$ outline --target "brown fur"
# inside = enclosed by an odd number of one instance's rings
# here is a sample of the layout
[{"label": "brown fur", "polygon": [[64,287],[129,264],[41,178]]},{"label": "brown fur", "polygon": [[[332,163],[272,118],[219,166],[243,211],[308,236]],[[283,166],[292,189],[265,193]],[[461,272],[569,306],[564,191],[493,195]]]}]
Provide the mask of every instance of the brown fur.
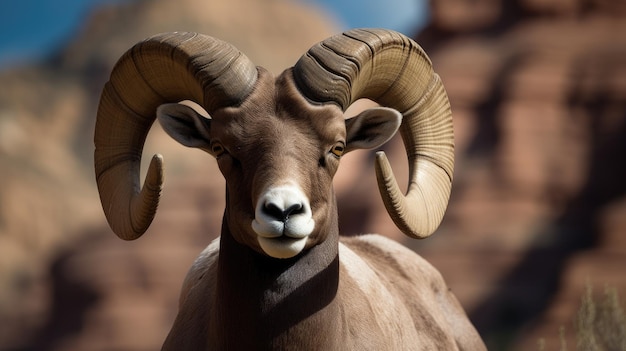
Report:
[{"label": "brown fur", "polygon": [[[341,239],[341,247],[333,260],[318,269],[300,270],[300,266],[321,252],[308,252],[299,262],[270,262],[266,257],[248,252],[253,258],[249,265],[239,261],[234,266],[248,268],[258,280],[242,279],[241,272],[225,271],[227,283],[237,287],[237,291],[230,291],[222,298],[218,298],[217,285],[221,272],[218,247],[215,243],[200,256],[186,279],[182,294],[179,314],[164,349],[187,349],[210,350],[216,349],[297,350],[482,350],[484,346],[460,305],[435,268],[417,255],[396,242],[377,235],[368,235]],[[291,287],[282,286],[283,291],[274,286],[276,274],[288,272]],[[222,310],[224,314],[222,322],[210,317],[212,309]],[[260,286],[265,286],[275,294],[274,299],[262,299],[265,292]],[[221,327],[215,334],[206,331],[210,321]],[[207,335],[217,335],[217,343],[211,343]],[[232,323],[232,329],[221,325],[227,321]]]},{"label": "brown fur", "polygon": [[[210,150],[210,142],[219,141],[229,152],[217,159],[227,182],[227,202],[220,241],[209,246],[196,261],[185,280],[180,300],[179,313],[162,350],[481,350],[485,347],[462,309],[436,270],[413,252],[388,239],[373,235],[339,240],[336,202],[331,182],[340,161],[327,153],[338,139],[346,138],[346,129],[341,110],[333,105],[311,105],[299,94],[288,71],[275,80],[262,70],[256,89],[242,106],[226,108],[215,113],[208,128],[206,149]],[[280,184],[287,179],[295,179],[309,198],[316,226],[304,251],[291,259],[275,259],[264,254],[250,225],[258,197],[268,186]]]}]

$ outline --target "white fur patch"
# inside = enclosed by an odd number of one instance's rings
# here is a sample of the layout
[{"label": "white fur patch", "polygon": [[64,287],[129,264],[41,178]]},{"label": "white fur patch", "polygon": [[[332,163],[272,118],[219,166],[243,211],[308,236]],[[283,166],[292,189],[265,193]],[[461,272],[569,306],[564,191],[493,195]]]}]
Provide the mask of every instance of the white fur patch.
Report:
[{"label": "white fur patch", "polygon": [[304,248],[307,241],[307,237],[299,239],[285,238],[265,238],[261,236],[258,236],[257,239],[262,250],[271,257],[284,259],[293,257],[300,253]]},{"label": "white fur patch", "polygon": [[294,185],[284,185],[267,189],[256,203],[255,218],[252,222],[252,228],[256,232],[259,244],[265,253],[276,258],[289,258],[295,256],[303,250],[306,244],[308,236],[312,233],[315,226],[309,201],[300,188]]},{"label": "white fur patch", "polygon": [[[367,262],[345,245],[341,243],[339,245],[339,255],[341,264],[347,274],[344,278],[353,281],[362,292],[361,296],[366,297],[378,324],[386,326],[395,326],[390,328],[382,328],[390,333],[386,338],[390,342],[390,349],[401,349],[401,344],[402,340],[410,340],[411,337],[415,337],[413,329],[402,325],[402,322],[411,321],[411,318],[402,302],[381,282],[380,278]],[[393,345],[395,341],[399,345]]]},{"label": "white fur patch", "polygon": [[350,277],[359,287],[363,292],[369,296],[373,296],[377,295],[381,298],[385,298],[388,302],[392,300],[390,293],[381,285],[377,275],[364,260],[348,247],[341,243],[339,245],[339,253],[340,261]]}]

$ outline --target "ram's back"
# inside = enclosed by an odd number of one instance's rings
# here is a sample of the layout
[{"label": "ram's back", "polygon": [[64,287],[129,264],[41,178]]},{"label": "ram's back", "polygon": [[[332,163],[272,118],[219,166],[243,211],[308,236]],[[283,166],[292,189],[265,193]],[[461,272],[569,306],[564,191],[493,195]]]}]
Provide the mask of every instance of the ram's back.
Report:
[{"label": "ram's back", "polygon": [[[376,234],[369,234],[355,237],[341,237],[340,252],[341,272],[350,277],[342,277],[342,281],[352,281],[360,291],[354,292],[353,299],[359,296],[366,298],[371,309],[379,310],[377,316],[390,316],[385,324],[396,324],[404,330],[398,332],[405,338],[415,338],[407,342],[413,343],[411,349],[484,350],[484,345],[475,329],[469,321],[462,307],[447,285],[438,271],[429,263],[419,255],[395,241]],[[371,323],[370,319],[363,317],[362,323]],[[384,322],[378,319],[377,323]]]}]

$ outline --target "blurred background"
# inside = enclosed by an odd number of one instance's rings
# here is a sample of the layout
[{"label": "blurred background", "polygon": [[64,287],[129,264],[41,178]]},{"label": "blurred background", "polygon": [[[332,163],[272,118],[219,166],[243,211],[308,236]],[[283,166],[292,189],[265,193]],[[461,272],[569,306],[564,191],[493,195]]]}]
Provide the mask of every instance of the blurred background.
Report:
[{"label": "blurred background", "polygon": [[[233,43],[256,63],[277,74],[291,65],[314,43],[350,27],[390,27],[416,39],[429,54],[448,91],[454,114],[457,160],[451,205],[437,234],[422,242],[405,238],[388,218],[376,189],[372,153],[363,152],[347,155],[335,180],[339,204],[341,231],[348,234],[380,232],[408,245],[436,266],[443,274],[491,350],[539,350],[538,340],[543,338],[546,351],[558,349],[564,340],[574,350],[574,321],[586,284],[601,292],[607,284],[626,294],[626,2],[606,0],[440,0],[348,1],[312,0],[80,0],[48,1],[27,0],[0,4],[0,320],[0,350],[95,350],[144,351],[159,349],[176,315],[177,297],[186,271],[202,248],[219,234],[224,201],[224,182],[212,158],[198,151],[185,149],[172,141],[155,125],[149,136],[144,155],[163,153],[166,164],[166,184],[158,214],[147,234],[135,242],[123,242],[110,231],[101,210],[92,170],[92,140],[98,97],[116,59],[142,38],[164,31],[198,31]],[[401,141],[394,138],[385,148],[400,178],[407,172]]]}]

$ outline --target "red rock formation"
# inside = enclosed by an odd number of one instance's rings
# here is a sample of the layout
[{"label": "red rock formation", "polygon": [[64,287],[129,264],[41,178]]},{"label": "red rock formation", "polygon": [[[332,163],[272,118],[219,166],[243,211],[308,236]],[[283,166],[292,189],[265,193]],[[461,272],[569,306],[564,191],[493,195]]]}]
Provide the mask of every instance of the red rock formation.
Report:
[{"label": "red rock formation", "polygon": [[[432,23],[416,37],[431,57],[448,90],[453,107],[457,141],[457,166],[450,208],[438,233],[425,241],[405,240],[388,217],[375,188],[372,153],[351,153],[342,162],[336,181],[342,231],[346,233],[377,232],[387,234],[414,248],[439,268],[485,337],[491,350],[537,350],[537,338],[546,338],[546,349],[556,349],[560,326],[566,326],[570,349],[574,346],[572,321],[587,280],[601,289],[606,282],[618,287],[626,297],[626,283],[619,269],[626,263],[626,161],[626,11],[622,1],[598,0],[433,0]],[[159,213],[146,236],[135,242],[122,242],[110,232],[102,215],[92,176],[92,134],[98,96],[115,60],[135,42],[154,33],[172,30],[197,30],[232,42],[259,64],[277,72],[292,64],[310,45],[337,31],[320,14],[287,1],[258,2],[247,0],[211,1],[191,0],[179,1],[161,0],[109,8],[97,13],[73,42],[52,61],[39,66],[0,74],[3,85],[0,95],[0,349],[88,350],[152,350],[158,348],[175,316],[177,296],[186,271],[199,251],[219,232],[223,203],[223,181],[213,160],[199,152],[185,150],[155,128],[149,137],[145,153],[164,152],[166,165],[166,187]],[[385,146],[401,183],[406,183],[406,161],[399,139]]]},{"label": "red rock formation", "polygon": [[559,347],[559,327],[565,326],[570,349],[575,348],[573,322],[586,281],[597,286],[599,291],[608,283],[626,295],[626,282],[620,268],[626,265],[626,242],[619,236],[626,231],[626,41],[626,7],[623,2],[566,0],[558,1],[527,0],[499,1],[432,0],[432,23],[416,37],[429,53],[449,92],[456,123],[458,155],[453,201],[436,241],[425,245],[423,254],[440,268],[464,303],[491,350],[536,350],[538,338],[546,338],[546,350]]}]

